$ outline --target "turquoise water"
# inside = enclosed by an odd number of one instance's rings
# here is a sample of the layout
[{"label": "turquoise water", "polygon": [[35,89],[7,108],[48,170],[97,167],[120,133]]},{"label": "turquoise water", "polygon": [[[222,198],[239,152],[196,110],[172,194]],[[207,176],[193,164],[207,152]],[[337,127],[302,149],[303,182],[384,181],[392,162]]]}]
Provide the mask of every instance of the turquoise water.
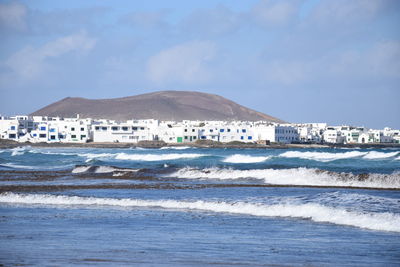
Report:
[{"label": "turquoise water", "polygon": [[0,241],[0,263],[7,265],[66,266],[72,265],[167,266],[365,266],[399,266],[400,259],[400,149],[206,149],[183,147],[176,149],[105,149],[20,147],[20,148],[0,150]]}]

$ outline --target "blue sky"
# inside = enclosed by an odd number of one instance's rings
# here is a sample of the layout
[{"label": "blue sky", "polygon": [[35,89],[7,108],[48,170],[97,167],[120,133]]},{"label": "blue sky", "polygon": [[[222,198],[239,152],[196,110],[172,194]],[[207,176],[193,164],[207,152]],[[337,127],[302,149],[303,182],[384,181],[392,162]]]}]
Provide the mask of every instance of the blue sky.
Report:
[{"label": "blue sky", "polygon": [[334,125],[348,124],[379,128],[385,127],[400,128],[400,2],[395,0],[298,0],[278,1],[274,0],[170,1],[118,1],[96,0],[98,1],[0,1],[0,115],[26,114],[70,95],[95,99],[121,97],[162,90],[192,90],[218,94],[246,106],[290,122],[327,122]]}]

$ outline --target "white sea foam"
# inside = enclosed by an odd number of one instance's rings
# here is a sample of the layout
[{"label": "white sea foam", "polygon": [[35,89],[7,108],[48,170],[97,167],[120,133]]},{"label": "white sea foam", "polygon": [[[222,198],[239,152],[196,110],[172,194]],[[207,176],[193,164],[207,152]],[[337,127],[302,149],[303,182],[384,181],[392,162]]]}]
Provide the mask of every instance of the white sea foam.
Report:
[{"label": "white sea foam", "polygon": [[369,152],[352,151],[341,153],[318,152],[308,152],[292,151],[288,151],[279,155],[280,157],[291,158],[300,158],[314,160],[325,162],[337,160],[342,159],[347,159],[352,158],[361,157],[367,154]]},{"label": "white sea foam", "polygon": [[76,167],[70,172],[75,173],[83,173],[88,171],[91,167],[92,166],[78,166]]},{"label": "white sea foam", "polygon": [[228,163],[258,163],[263,162],[271,158],[270,156],[254,156],[238,154],[234,154],[234,155],[229,156],[223,160],[223,162]]},{"label": "white sea foam", "polygon": [[29,146],[25,146],[21,147],[17,147],[10,149],[11,153],[11,156],[18,156],[26,154],[24,153],[30,150],[32,148]]},{"label": "white sea foam", "polygon": [[116,169],[114,167],[108,166],[97,166],[96,170],[95,168],[95,173],[110,173],[115,171]]},{"label": "white sea foam", "polygon": [[110,166],[77,166],[70,172],[75,173],[82,173],[86,172],[91,171],[95,173],[104,173],[121,172],[125,172],[123,173],[130,172],[136,172],[139,170],[137,169],[132,169],[118,168]]},{"label": "white sea foam", "polygon": [[122,160],[143,161],[160,161],[169,160],[186,159],[190,159],[202,157],[206,156],[208,155],[202,154],[184,153],[180,154],[176,153],[166,154],[134,154],[118,153],[115,157],[115,159]]},{"label": "white sea foam", "polygon": [[116,154],[112,153],[80,153],[82,154],[77,154],[78,156],[85,157],[89,159],[104,158],[108,158],[115,157]]},{"label": "white sea foam", "polygon": [[171,177],[194,179],[219,179],[223,180],[232,179],[260,179],[267,184],[282,185],[294,185],[317,186],[334,186],[357,187],[384,188],[400,188],[400,173],[386,174],[370,174],[364,179],[360,181],[359,177],[350,173],[336,173],[324,171],[316,169],[308,168],[276,169],[262,169],[240,170],[225,168],[217,168],[199,169],[186,167],[166,176]]},{"label": "white sea foam", "polygon": [[393,152],[387,153],[383,152],[371,151],[364,156],[362,157],[365,159],[380,159],[391,158],[396,156],[400,153],[398,152]]},{"label": "white sea foam", "polygon": [[36,166],[22,165],[11,163],[2,163],[0,166],[8,167],[16,169],[36,170],[54,170],[65,169],[73,166],[71,165],[53,166]]},{"label": "white sea foam", "polygon": [[192,148],[188,146],[172,146],[170,147],[162,147],[159,149],[164,150],[184,150]]},{"label": "white sea foam", "polygon": [[269,205],[257,203],[237,202],[232,203],[221,201],[217,202],[207,201],[150,200],[134,199],[127,198],[123,199],[86,197],[54,195],[28,194],[4,193],[0,195],[0,202],[3,203],[38,205],[88,206],[105,207],[138,207],[149,208],[153,207],[157,208],[178,210],[182,211],[195,210],[219,213],[236,214],[248,215],[262,217],[286,217],[308,219],[317,222],[358,227],[372,230],[400,232],[400,216],[392,213],[360,212],[350,211],[344,209],[331,207],[319,204],[312,203],[304,204],[290,204],[286,203]]}]

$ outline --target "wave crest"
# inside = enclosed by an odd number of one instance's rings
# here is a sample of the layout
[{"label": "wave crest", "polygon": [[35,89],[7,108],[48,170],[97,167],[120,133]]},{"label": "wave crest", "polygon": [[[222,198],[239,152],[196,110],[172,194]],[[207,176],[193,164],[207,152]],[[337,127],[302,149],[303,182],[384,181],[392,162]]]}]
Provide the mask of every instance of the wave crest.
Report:
[{"label": "wave crest", "polygon": [[349,173],[336,173],[317,169],[309,168],[275,169],[261,169],[241,170],[225,168],[215,168],[199,169],[186,167],[181,169],[174,173],[168,175],[168,177],[172,177],[194,179],[219,179],[223,180],[232,179],[261,179],[265,184],[284,185],[319,186],[332,186],[355,187],[384,188],[389,188],[400,189],[400,173],[386,174],[364,174],[356,175]]},{"label": "wave crest", "polygon": [[228,163],[258,163],[263,162],[271,158],[270,156],[254,156],[238,154],[233,154],[235,155],[229,156],[223,160],[223,162]]},{"label": "wave crest", "polygon": [[208,156],[204,154],[184,153],[180,154],[176,153],[166,154],[134,154],[118,153],[115,157],[115,159],[119,160],[123,160],[144,161],[158,161],[171,160],[184,159],[184,158],[188,159],[192,159],[206,156]]},{"label": "wave crest", "polygon": [[290,204],[286,203],[269,205],[265,204],[241,202],[236,202],[232,203],[223,201],[219,202],[204,201],[152,200],[133,199],[127,198],[123,199],[107,198],[86,197],[55,195],[27,194],[4,193],[0,195],[0,202],[4,203],[21,204],[59,205],[94,206],[140,207],[153,207],[178,210],[182,211],[191,210],[208,211],[218,213],[238,214],[262,217],[285,217],[307,219],[317,222],[351,226],[356,227],[374,230],[400,232],[400,216],[396,214],[390,213],[362,212],[348,211],[344,209],[331,207],[319,204],[312,203],[302,204]]},{"label": "wave crest", "polygon": [[384,159],[391,158],[397,156],[400,152],[391,152],[387,153],[385,152],[369,151],[371,152],[352,151],[341,153],[317,152],[312,152],[288,151],[279,155],[280,157],[291,158],[299,158],[319,161],[323,162],[327,162],[336,160],[356,158],[371,159]]},{"label": "wave crest", "polygon": [[110,166],[93,166],[87,165],[89,166],[83,165],[79,166],[77,166],[70,172],[75,174],[84,173],[103,173],[122,172],[124,173],[129,172],[136,172],[140,169],[133,169],[121,168]]}]

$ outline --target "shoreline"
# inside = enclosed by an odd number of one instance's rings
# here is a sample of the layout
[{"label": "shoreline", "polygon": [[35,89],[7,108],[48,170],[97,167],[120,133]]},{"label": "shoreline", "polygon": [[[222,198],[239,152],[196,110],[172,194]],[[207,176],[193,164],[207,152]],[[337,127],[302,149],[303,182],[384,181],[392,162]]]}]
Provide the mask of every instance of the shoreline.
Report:
[{"label": "shoreline", "polygon": [[375,143],[367,144],[272,144],[268,145],[252,143],[236,143],[238,142],[230,143],[208,142],[188,143],[168,143],[157,141],[150,141],[140,142],[136,144],[132,143],[102,143],[98,142],[78,143],[40,143],[18,142],[2,139],[0,142],[0,149],[9,149],[24,146],[56,148],[60,148],[64,147],[71,148],[75,147],[78,148],[134,148],[138,147],[143,148],[151,148],[158,149],[164,147],[182,147],[205,148],[228,148],[239,149],[243,148],[260,149],[289,149],[298,148],[302,149],[311,148],[353,148],[358,149],[377,148],[375,149],[384,148],[400,148],[400,144],[393,143],[387,144],[383,143],[373,144]]}]

